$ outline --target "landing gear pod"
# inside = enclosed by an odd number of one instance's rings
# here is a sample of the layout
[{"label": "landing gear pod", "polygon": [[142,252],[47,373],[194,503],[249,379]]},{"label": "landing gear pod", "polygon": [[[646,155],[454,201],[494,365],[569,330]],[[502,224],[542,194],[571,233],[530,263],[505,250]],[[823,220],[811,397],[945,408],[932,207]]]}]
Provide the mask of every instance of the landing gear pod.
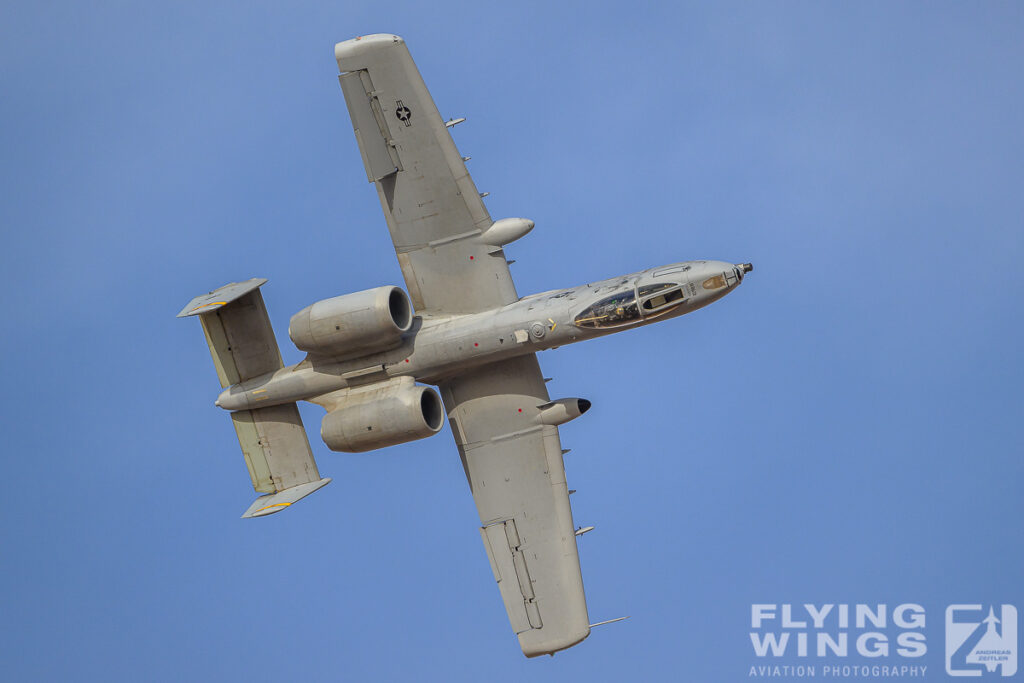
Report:
[{"label": "landing gear pod", "polygon": [[592,405],[588,399],[574,398],[567,398],[548,402],[540,406],[540,412],[537,417],[538,423],[555,426],[563,424],[578,417],[588,411]]},{"label": "landing gear pod", "polygon": [[505,245],[521,238],[531,231],[535,226],[534,221],[524,218],[507,218],[496,221],[476,239],[481,243],[495,247],[499,249]]}]

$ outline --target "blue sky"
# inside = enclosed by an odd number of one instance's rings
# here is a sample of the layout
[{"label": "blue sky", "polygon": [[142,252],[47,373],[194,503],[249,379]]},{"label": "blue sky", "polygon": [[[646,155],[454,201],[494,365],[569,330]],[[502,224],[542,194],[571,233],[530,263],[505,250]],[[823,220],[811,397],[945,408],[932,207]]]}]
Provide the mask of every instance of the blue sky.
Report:
[{"label": "blue sky", "polygon": [[[943,680],[943,612],[950,603],[1024,604],[1022,543],[1022,260],[1024,249],[1023,7],[1015,3],[677,3],[637,7],[596,3],[100,3],[8,3],[0,9],[1,279],[7,332],[0,339],[7,478],[0,519],[0,659],[10,680],[742,680],[757,663],[749,638],[752,603],[919,603],[927,609],[928,680]],[[553,396],[586,396],[594,409],[561,429],[576,523],[597,527],[579,543],[591,619],[633,615],[553,659],[524,660],[511,632],[476,530],[477,517],[450,434],[361,456],[330,453],[317,437],[321,408],[302,406],[320,468],[334,483],[285,513],[259,520],[238,519],[254,497],[228,416],[212,406],[219,387],[198,324],[173,317],[192,296],[233,280],[266,276],[264,296],[287,363],[302,358],[284,337],[290,315],[317,299],[401,281],[375,193],[366,182],[332,60],[334,42],[379,30],[404,35],[443,116],[468,116],[453,134],[494,217],[530,216],[538,228],[508,249],[520,294],[587,282],[663,263],[704,258],[754,262],[755,270],[737,292],[693,316],[540,355]]]}]

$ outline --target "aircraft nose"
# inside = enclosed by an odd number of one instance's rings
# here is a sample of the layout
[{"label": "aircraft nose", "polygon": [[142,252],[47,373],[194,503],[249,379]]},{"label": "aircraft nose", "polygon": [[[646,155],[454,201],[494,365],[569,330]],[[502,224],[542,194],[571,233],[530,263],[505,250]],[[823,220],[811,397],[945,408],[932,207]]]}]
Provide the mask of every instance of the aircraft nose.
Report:
[{"label": "aircraft nose", "polygon": [[750,272],[754,269],[752,263],[744,263],[740,264],[734,264],[734,270],[736,274],[737,280],[736,284],[742,281],[745,274]]},{"label": "aircraft nose", "polygon": [[691,284],[696,287],[696,294],[693,300],[700,306],[707,305],[734,290],[742,281],[745,274],[752,271],[753,267],[750,263],[735,264],[727,261],[707,261],[693,268],[691,272]]},{"label": "aircraft nose", "polygon": [[741,283],[745,274],[752,271],[753,267],[751,263],[731,264],[723,262],[721,272],[724,279],[724,283],[730,290]]}]

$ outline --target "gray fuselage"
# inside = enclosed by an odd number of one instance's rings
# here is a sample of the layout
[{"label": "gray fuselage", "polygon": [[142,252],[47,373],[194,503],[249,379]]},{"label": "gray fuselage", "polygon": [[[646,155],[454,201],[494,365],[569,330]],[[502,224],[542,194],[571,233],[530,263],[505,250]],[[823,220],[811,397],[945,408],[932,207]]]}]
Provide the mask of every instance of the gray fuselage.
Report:
[{"label": "gray fuselage", "polygon": [[432,385],[469,367],[557,347],[684,315],[714,302],[737,287],[751,267],[719,261],[693,261],[659,267],[576,287],[532,295],[500,308],[475,314],[446,316],[418,316],[400,346],[385,352],[342,361],[311,354],[301,362],[227,388],[216,401],[218,406],[227,410],[246,410],[302,400],[313,401],[330,392],[406,375]]}]

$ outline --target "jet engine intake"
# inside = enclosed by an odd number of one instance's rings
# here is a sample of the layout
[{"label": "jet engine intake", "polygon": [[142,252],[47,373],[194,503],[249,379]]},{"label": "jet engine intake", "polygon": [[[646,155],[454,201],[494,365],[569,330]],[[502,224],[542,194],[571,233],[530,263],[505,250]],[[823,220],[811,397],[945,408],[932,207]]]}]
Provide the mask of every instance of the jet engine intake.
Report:
[{"label": "jet engine intake", "polygon": [[333,451],[357,453],[381,448],[427,437],[437,433],[443,425],[444,409],[441,399],[433,388],[413,384],[411,378],[400,378],[404,381],[391,381],[346,392],[339,392],[334,407],[322,420],[321,436],[326,445]]},{"label": "jet engine intake", "polygon": [[400,345],[402,335],[410,329],[413,317],[412,307],[404,291],[395,286],[385,286],[319,301],[303,309],[292,317],[289,324],[289,337],[300,350],[341,359],[355,358],[392,349]]}]

